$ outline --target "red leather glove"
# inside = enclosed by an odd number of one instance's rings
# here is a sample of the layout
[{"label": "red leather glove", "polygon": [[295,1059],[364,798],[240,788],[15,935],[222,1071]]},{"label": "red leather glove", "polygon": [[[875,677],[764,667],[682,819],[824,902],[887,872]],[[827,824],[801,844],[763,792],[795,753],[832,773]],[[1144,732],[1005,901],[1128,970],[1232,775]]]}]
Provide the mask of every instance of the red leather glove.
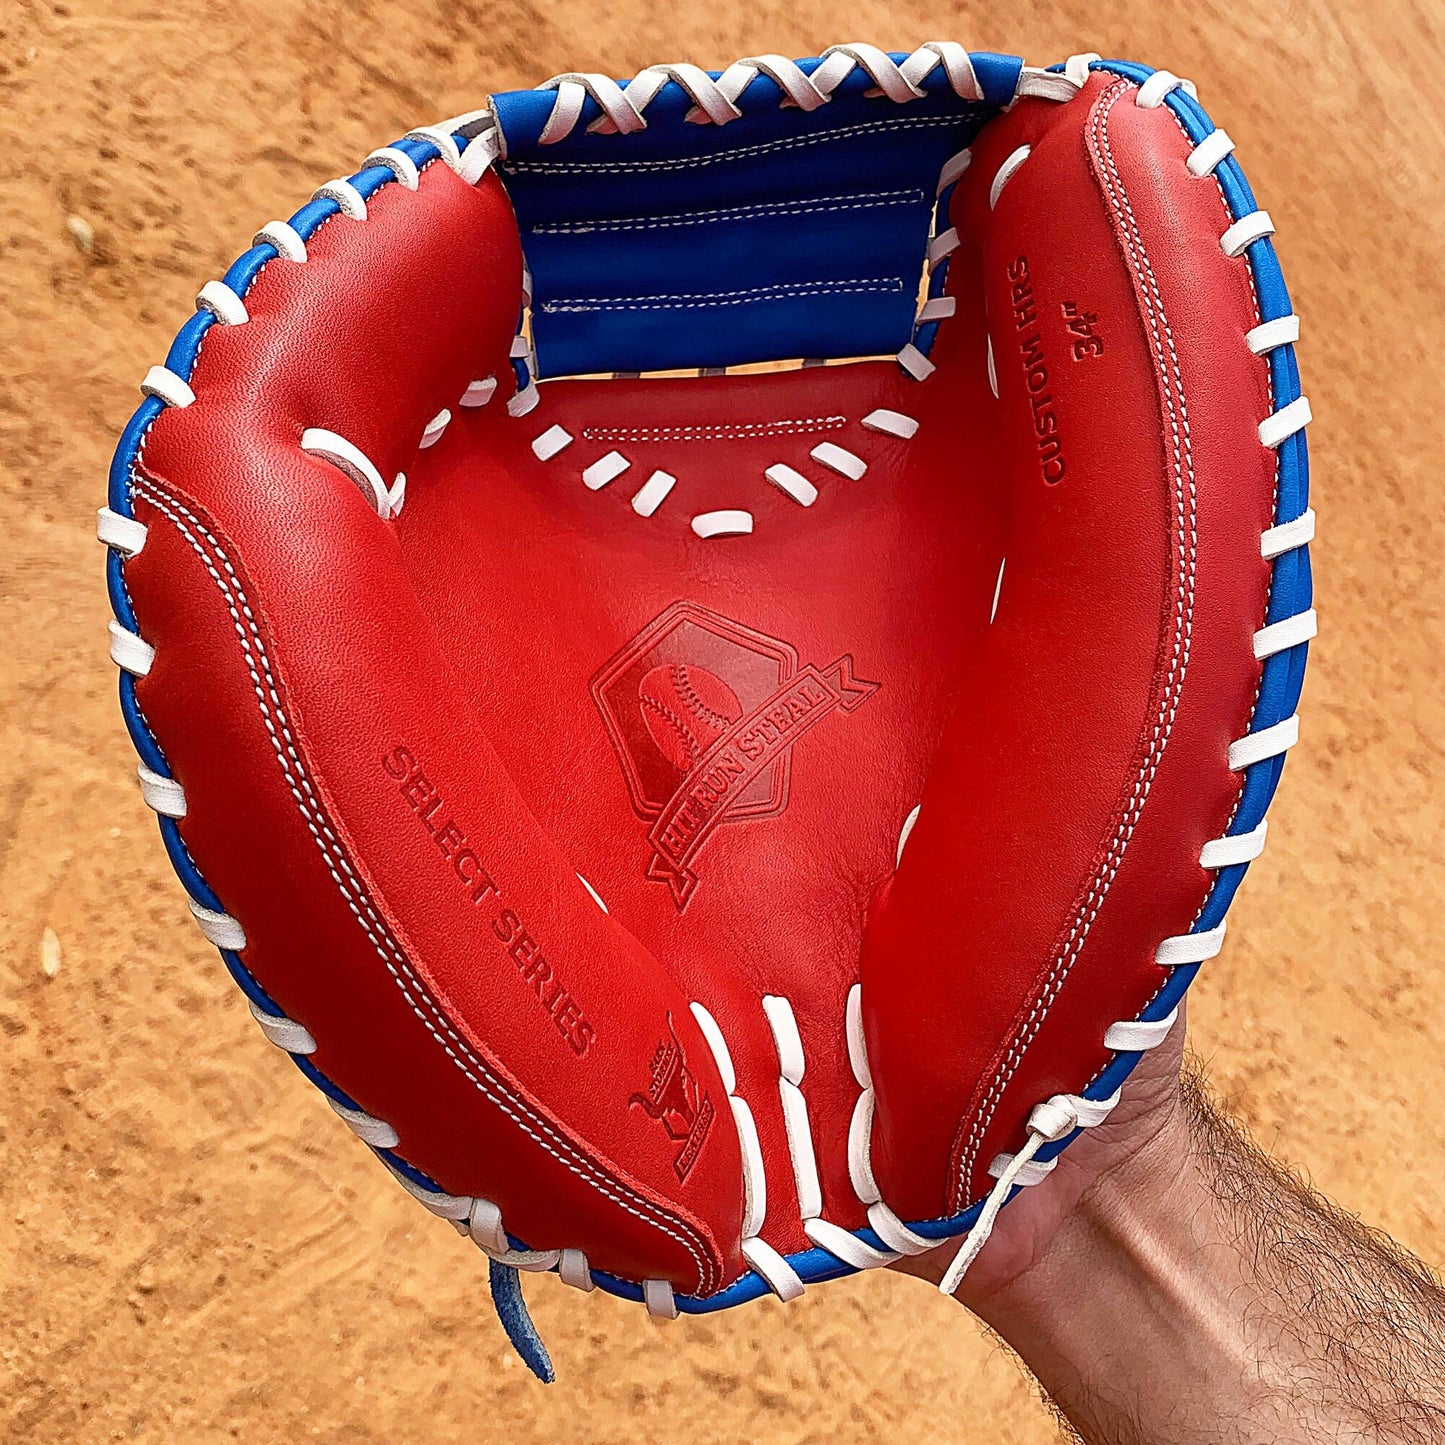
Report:
[{"label": "red leather glove", "polygon": [[210,282],[122,441],[99,534],[111,546],[112,644],[141,776],[198,920],[250,997],[254,1016],[413,1194],[490,1254],[505,1322],[539,1373],[550,1372],[515,1290],[517,1267],[643,1299],[654,1314],[704,1311],[876,1265],[966,1232],[957,1281],[1012,1188],[1037,1181],[1072,1134],[1105,1118],[1138,1054],[1161,1040],[1192,974],[1219,949],[1232,891],[1262,843],[1313,630],[1296,323],[1258,210],[1220,132],[1172,75],[1080,56],[1051,73],[942,44],[902,57],[855,45],[800,64],[763,56],[712,76],[688,66],[649,69],[626,86],[573,75],[379,151]]}]

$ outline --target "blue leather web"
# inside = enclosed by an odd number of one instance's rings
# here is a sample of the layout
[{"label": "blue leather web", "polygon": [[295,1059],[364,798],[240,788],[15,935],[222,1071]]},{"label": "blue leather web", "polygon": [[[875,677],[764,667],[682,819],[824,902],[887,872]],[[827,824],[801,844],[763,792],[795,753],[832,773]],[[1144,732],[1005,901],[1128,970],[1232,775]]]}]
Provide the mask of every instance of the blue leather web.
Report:
[{"label": "blue leather web", "polygon": [[513,202],[533,283],[532,334],[540,376],[718,367],[757,361],[892,355],[911,339],[940,169],[1012,95],[1022,62],[1015,57],[973,56],[986,102],[961,101],[938,67],[923,84],[925,98],[900,105],[866,94],[873,81],[858,68],[836,89],[830,102],[810,113],[780,104],[782,89],[760,73],[736,101],[742,117],[723,126],[685,122],[692,100],[670,81],[645,108],[647,128],[630,134],[588,134],[587,125],[601,113],[591,97],[568,137],[547,146],[537,141],[555,102],[555,91],[522,91],[493,98],[506,149],[498,168]]}]

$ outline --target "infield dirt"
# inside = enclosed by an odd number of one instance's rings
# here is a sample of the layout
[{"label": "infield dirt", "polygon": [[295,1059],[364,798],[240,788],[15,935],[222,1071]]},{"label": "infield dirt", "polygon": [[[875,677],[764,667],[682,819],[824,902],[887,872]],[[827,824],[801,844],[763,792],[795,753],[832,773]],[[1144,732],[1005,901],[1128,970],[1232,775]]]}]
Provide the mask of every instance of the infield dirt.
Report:
[{"label": "infield dirt", "polygon": [[865,38],[898,50],[937,37],[1048,62],[1085,48],[1165,66],[1194,79],[1278,225],[1278,247],[1305,330],[1299,356],[1317,420],[1310,434],[1320,538],[1314,552],[1322,632],[1312,651],[1302,734],[1221,957],[1209,965],[1192,1001],[1193,1040],[1217,1088],[1265,1145],[1429,1260],[1445,1259],[1445,1112],[1441,1112],[1445,810],[1439,340],[1445,329],[1444,11],[1425,0],[1257,0],[1225,6],[1109,3],[753,3],[257,0],[0,2],[0,789],[0,1440],[37,1445],[99,1441],[913,1441],[1048,1442],[1056,1428],[1014,1361],[959,1309],[912,1280],[878,1273],[718,1318],[657,1326],[636,1306],[535,1281],[529,1293],[561,1373],[551,1390],[534,1385],[493,1322],[479,1256],[405,1197],[257,1033],[213,952],[193,928],[134,782],[134,759],[118,718],[94,519],[114,438],[204,279],[220,274],[257,228],[394,135],[569,68],[625,75],[657,59],[719,64],[764,50],[804,56],[833,41]]}]

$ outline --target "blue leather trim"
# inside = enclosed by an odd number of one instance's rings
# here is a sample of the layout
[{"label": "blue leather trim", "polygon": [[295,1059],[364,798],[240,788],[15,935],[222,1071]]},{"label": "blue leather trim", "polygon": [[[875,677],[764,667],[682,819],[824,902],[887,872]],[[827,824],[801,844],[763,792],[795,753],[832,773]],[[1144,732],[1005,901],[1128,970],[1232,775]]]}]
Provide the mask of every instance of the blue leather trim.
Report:
[{"label": "blue leather trim", "polygon": [[116,620],[127,630],[135,631],[137,627],[129,598],[125,588],[121,553],[108,549],[106,564],[106,582],[108,597]]},{"label": "blue leather trim", "polygon": [[171,777],[168,763],[146,724],[135,696],[135,677],[122,671],[119,684],[120,704],[124,721],[131,740],[142,762],[154,772],[164,777]]},{"label": "blue leather trim", "polygon": [[[224,949],[219,951],[229,973],[250,1002],[262,1011],[275,1017],[285,1017],[284,1012],[269,995],[241,961],[238,954],[233,951]],[[335,1098],[341,1093],[332,1086],[324,1090]],[[288,1055],[295,1061],[304,1061],[304,1055]],[[309,1078],[315,1071],[309,1069],[309,1060],[303,1072],[308,1072]],[[320,1075],[316,1072],[315,1077],[319,1079]]]},{"label": "blue leather trim", "polygon": [[512,200],[533,282],[532,332],[540,376],[721,366],[804,357],[856,357],[895,353],[911,338],[939,171],[1011,96],[1022,61],[982,54],[973,60],[991,103],[962,101],[937,68],[923,84],[926,96],[905,106],[879,106],[866,73],[857,69],[838,87],[829,103],[810,113],[781,107],[781,87],[760,73],[737,99],[742,116],[722,127],[684,122],[692,100],[670,81],[646,107],[647,128],[627,136],[587,134],[586,125],[600,113],[590,96],[570,136],[544,147],[536,141],[555,100],[552,92],[520,91],[493,99],[507,154],[498,168]]},{"label": "blue leather trim", "polygon": [[518,1270],[494,1260],[489,1260],[489,1280],[494,1306],[504,1330],[517,1353],[540,1381],[549,1384],[555,1380],[555,1373],[550,1357],[526,1307]]}]

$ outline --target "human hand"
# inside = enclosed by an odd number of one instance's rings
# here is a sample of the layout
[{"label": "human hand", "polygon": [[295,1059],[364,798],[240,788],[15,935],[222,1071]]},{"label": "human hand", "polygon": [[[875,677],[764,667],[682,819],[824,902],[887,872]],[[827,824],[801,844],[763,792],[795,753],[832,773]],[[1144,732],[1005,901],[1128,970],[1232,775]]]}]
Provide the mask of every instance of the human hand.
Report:
[{"label": "human hand", "polygon": [[[987,1244],[970,1267],[954,1297],[987,1321],[991,1299],[1037,1266],[1055,1243],[1062,1225],[1092,1188],[1105,1177],[1117,1183],[1124,1174],[1134,1195],[1176,1176],[1187,1144],[1187,1124],[1181,1108],[1181,1077],[1184,1057],[1185,1009],[1181,1006],[1176,1024],[1163,1044],[1145,1054],[1123,1088],[1120,1101],[1104,1123],[1084,1132],[1061,1154],[1054,1170],[1038,1184],[1025,1189],[999,1214]],[[937,1285],[959,1247],[956,1239],[922,1255],[901,1257],[893,1267]]]},{"label": "human hand", "polygon": [[[1313,1191],[1263,1152],[1212,1101],[1201,1079],[1183,1071],[1183,1012],[1166,1041],[1141,1061],[1110,1118],[1072,1143],[1048,1178],[1022,1192],[1002,1214],[955,1295],[1015,1350],[1086,1445],[1137,1445],[1166,1438],[1176,1445],[1318,1445],[1319,1441],[1416,1442],[1445,1440],[1445,1290],[1420,1261]],[[933,1282],[940,1280],[958,1246],[957,1240],[894,1266]]]}]

